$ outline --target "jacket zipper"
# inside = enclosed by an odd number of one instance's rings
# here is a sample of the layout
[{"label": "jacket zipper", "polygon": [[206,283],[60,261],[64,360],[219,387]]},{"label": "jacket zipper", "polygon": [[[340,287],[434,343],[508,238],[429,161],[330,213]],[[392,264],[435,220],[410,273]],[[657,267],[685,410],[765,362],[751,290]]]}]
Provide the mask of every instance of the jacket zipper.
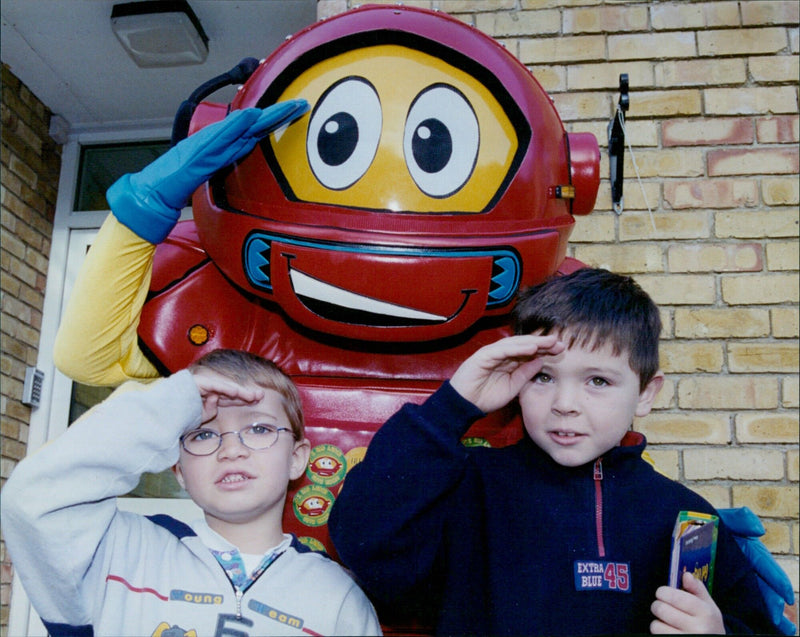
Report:
[{"label": "jacket zipper", "polygon": [[236,615],[237,619],[242,619],[241,604],[244,593],[241,589],[235,588],[236,610]]},{"label": "jacket zipper", "polygon": [[593,472],[593,476],[595,492],[595,526],[597,538],[599,557],[605,557],[605,548],[603,536],[603,508],[602,485],[603,476],[602,459],[600,458],[595,461]]}]

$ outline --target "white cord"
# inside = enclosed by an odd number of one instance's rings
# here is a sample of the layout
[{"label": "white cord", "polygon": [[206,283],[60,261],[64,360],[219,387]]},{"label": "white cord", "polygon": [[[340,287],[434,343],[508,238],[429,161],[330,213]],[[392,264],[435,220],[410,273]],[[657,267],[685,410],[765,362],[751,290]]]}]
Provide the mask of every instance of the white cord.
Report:
[{"label": "white cord", "polygon": [[[656,231],[656,227],[652,211],[649,204],[646,193],[643,186],[638,167],[629,136],[627,134],[625,127],[624,112],[617,106],[617,116],[619,119],[623,134],[626,140],[633,165],[636,175],[650,218],[652,227],[654,232]],[[618,215],[622,213],[622,204],[614,207],[614,208]]]}]

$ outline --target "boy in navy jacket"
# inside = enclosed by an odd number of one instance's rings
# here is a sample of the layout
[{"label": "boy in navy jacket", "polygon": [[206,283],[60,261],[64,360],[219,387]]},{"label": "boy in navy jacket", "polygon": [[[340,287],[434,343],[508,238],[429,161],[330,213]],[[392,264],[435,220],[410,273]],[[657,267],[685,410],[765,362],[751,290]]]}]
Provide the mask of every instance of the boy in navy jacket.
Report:
[{"label": "boy in navy jacket", "polygon": [[[630,278],[595,269],[585,269],[532,288],[521,297],[514,311],[515,335],[478,350],[422,405],[406,405],[383,426],[372,441],[364,460],[350,471],[328,523],[339,554],[376,600],[390,607],[414,608],[442,634],[553,634],[774,632],[752,567],[723,523],[719,532],[713,596],[690,574],[684,574],[679,588],[667,588],[671,534],[679,510],[716,513],[711,505],[692,491],[656,472],[643,458],[645,436],[630,430],[634,417],[647,416],[664,381],[658,362],[659,312],[650,298]],[[518,443],[507,448],[464,447],[459,441],[475,420],[516,400],[527,435]]]}]

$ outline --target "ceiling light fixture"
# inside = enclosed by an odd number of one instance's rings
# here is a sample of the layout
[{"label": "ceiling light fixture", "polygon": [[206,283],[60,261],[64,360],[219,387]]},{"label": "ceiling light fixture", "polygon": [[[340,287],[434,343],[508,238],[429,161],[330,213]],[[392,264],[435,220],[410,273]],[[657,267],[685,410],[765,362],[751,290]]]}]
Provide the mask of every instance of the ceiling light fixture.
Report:
[{"label": "ceiling light fixture", "polygon": [[204,63],[208,53],[208,38],[200,22],[186,0],[147,0],[114,5],[112,9],[111,20],[112,30],[127,52],[138,66],[144,68],[178,66]]}]

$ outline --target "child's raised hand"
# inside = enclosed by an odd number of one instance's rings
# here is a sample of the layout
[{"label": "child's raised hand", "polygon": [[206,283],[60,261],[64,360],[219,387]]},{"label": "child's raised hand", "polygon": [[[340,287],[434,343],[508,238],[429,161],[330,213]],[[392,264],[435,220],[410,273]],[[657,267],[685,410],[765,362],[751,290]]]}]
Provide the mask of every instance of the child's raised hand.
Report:
[{"label": "child's raised hand", "polygon": [[709,594],[704,584],[687,571],[682,577],[682,590],[666,586],[659,587],[656,592],[656,599],[650,607],[656,619],[650,624],[651,634],[725,634],[725,629],[721,612]]},{"label": "child's raised hand", "polygon": [[519,392],[526,382],[532,378],[542,367],[541,356],[557,355],[565,349],[565,345],[559,341],[557,335],[521,335],[504,338],[480,349],[462,363],[453,376],[450,383],[459,394],[487,414],[508,404]]},{"label": "child's raised hand", "polygon": [[202,423],[207,423],[217,415],[220,406],[245,405],[260,401],[264,395],[264,389],[254,385],[242,385],[231,379],[201,366],[189,368],[200,393],[203,405]]}]

